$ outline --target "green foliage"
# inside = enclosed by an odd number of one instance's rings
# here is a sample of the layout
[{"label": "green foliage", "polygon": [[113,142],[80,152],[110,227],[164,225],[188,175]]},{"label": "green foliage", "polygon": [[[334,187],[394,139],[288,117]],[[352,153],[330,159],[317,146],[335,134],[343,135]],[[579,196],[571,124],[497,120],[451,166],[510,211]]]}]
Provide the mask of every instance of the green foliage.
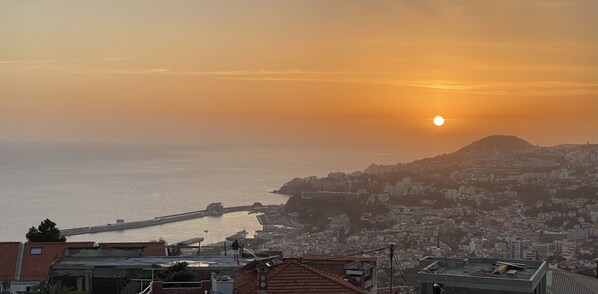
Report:
[{"label": "green foliage", "polygon": [[59,281],[55,283],[43,281],[33,287],[32,290],[33,293],[48,294],[79,294],[82,292],[79,292],[69,287],[63,287],[60,281]]},{"label": "green foliage", "polygon": [[176,262],[166,269],[159,274],[160,279],[165,282],[187,282],[195,280],[195,275],[191,272],[187,270],[188,262]]},{"label": "green foliage", "polygon": [[168,255],[171,256],[180,256],[182,254],[181,249],[180,247],[176,246],[171,246],[169,247],[168,248]]},{"label": "green foliage", "polygon": [[528,205],[532,205],[534,203],[539,200],[546,201],[550,201],[551,196],[547,189],[545,185],[541,184],[535,184],[530,183],[518,187],[513,190],[517,192],[517,198],[521,200],[524,204]]},{"label": "green foliage", "polygon": [[589,199],[593,198],[597,195],[598,191],[598,187],[585,186],[581,186],[574,190],[568,190],[566,189],[562,190],[558,190],[556,196],[560,198],[566,198],[570,199],[581,198],[589,198]]},{"label": "green foliage", "polygon": [[55,223],[49,219],[44,219],[37,228],[31,227],[26,235],[27,240],[30,242],[66,242],[66,238],[60,234],[60,230],[56,227],[56,223]]},{"label": "green foliage", "polygon": [[289,198],[285,207],[285,213],[297,213],[299,219],[317,230],[323,228],[330,222],[328,218],[341,214],[346,214],[351,225],[351,231],[356,232],[363,228],[368,228],[373,226],[367,221],[362,221],[360,216],[364,213],[369,213],[373,216],[380,215],[386,215],[389,211],[388,206],[377,202],[372,205],[367,205],[368,196],[360,196],[356,199],[350,199],[341,197],[335,198],[324,198],[326,197],[304,199],[297,195]]},{"label": "green foliage", "polygon": [[456,251],[459,244],[463,244],[463,239],[467,236],[467,232],[460,228],[456,227],[447,227],[440,230],[438,238],[442,242],[449,245],[452,250]]},{"label": "green foliage", "polygon": [[279,190],[277,190],[273,191],[280,194],[291,195],[297,195],[301,193],[301,192],[310,191],[314,191],[316,190],[314,186],[310,183],[307,182],[300,178],[294,178],[294,179],[288,182],[282,186]]}]

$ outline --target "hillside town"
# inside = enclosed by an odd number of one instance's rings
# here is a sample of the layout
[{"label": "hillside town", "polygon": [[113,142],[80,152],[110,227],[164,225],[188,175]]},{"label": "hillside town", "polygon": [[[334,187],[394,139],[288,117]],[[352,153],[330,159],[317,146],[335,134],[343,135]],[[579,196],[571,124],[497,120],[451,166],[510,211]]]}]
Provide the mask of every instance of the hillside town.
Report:
[{"label": "hillside town", "polygon": [[[297,255],[306,252],[325,254],[340,252],[358,252],[364,249],[395,243],[400,268],[407,270],[416,268],[420,259],[426,256],[504,258],[534,260],[548,260],[553,267],[594,276],[598,254],[598,145],[561,146],[544,148],[533,146],[518,138],[509,136],[493,136],[476,142],[454,153],[407,164],[389,165],[372,165],[362,172],[346,173],[331,173],[325,178],[307,177],[290,181],[277,192],[294,194],[299,201],[318,200],[320,207],[332,201],[337,210],[324,216],[324,225],[311,217],[309,230],[304,229],[298,234],[270,234],[270,242],[261,245],[261,249],[280,250]],[[343,203],[387,207],[387,212],[376,214],[364,211],[359,217],[359,222],[352,221],[343,210]],[[389,265],[388,256],[380,253],[381,265]],[[301,219],[301,211],[294,211],[290,217]],[[381,285],[388,282],[386,275],[379,275]],[[354,225],[363,227],[355,231]]]},{"label": "hillside town", "polygon": [[[598,145],[571,145],[546,148],[533,146],[518,138],[510,136],[492,136],[473,143],[454,153],[404,164],[390,165],[371,165],[363,171],[350,173],[334,172],[323,178],[313,177],[295,178],[275,192],[292,195],[284,206],[266,206],[256,203],[249,207],[263,227],[252,236],[242,231],[217,244],[204,244],[201,238],[173,244],[163,241],[119,243],[66,242],[50,220],[40,223],[39,232],[49,229],[57,242],[47,242],[33,227],[27,235],[29,242],[1,242],[0,247],[2,293],[29,293],[38,291],[43,283],[58,283],[83,293],[280,293],[320,292],[325,289],[335,293],[436,293],[440,289],[476,288],[476,293],[513,287],[513,293],[565,293],[558,289],[580,285],[597,285],[598,239]],[[201,214],[219,215],[235,208],[224,208],[221,203],[212,203]],[[518,286],[505,284],[506,277],[532,283]],[[489,277],[487,285],[473,282],[478,275]],[[559,280],[546,280],[546,274]]]}]

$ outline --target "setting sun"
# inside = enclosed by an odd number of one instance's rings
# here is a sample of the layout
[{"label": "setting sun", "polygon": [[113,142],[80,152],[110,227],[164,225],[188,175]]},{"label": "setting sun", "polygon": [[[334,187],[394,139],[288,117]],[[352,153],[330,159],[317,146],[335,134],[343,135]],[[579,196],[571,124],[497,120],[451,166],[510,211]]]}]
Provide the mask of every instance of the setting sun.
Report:
[{"label": "setting sun", "polygon": [[433,123],[437,126],[442,126],[444,123],[444,118],[441,116],[436,116],[435,118],[434,116]]}]

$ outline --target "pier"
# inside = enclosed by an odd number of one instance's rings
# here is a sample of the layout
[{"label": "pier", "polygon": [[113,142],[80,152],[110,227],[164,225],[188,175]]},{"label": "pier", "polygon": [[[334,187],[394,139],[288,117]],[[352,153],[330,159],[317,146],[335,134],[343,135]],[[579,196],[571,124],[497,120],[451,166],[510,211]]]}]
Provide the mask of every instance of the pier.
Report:
[{"label": "pier", "polygon": [[69,236],[96,233],[102,232],[123,230],[141,228],[194,219],[210,216],[216,216],[228,213],[241,211],[258,212],[264,212],[282,207],[284,205],[263,205],[256,203],[249,205],[229,207],[223,207],[221,203],[211,203],[205,210],[201,210],[162,216],[156,217],[152,219],[127,222],[120,220],[116,223],[102,225],[82,227],[61,230],[61,236]]}]

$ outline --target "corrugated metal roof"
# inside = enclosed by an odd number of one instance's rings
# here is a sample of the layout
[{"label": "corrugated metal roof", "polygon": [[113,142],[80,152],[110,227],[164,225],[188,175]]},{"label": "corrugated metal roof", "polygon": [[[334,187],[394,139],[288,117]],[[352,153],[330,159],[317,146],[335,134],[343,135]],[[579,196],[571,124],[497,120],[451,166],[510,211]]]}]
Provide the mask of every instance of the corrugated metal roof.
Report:
[{"label": "corrugated metal roof", "polygon": [[138,248],[143,247],[143,256],[166,256],[165,249],[165,243],[163,242],[112,242],[110,243],[101,243],[100,246],[106,248],[129,248],[133,247]]},{"label": "corrugated metal roof", "polygon": [[557,269],[552,269],[547,272],[547,292],[550,294],[559,294],[563,293],[572,294],[598,294],[598,279]]}]

